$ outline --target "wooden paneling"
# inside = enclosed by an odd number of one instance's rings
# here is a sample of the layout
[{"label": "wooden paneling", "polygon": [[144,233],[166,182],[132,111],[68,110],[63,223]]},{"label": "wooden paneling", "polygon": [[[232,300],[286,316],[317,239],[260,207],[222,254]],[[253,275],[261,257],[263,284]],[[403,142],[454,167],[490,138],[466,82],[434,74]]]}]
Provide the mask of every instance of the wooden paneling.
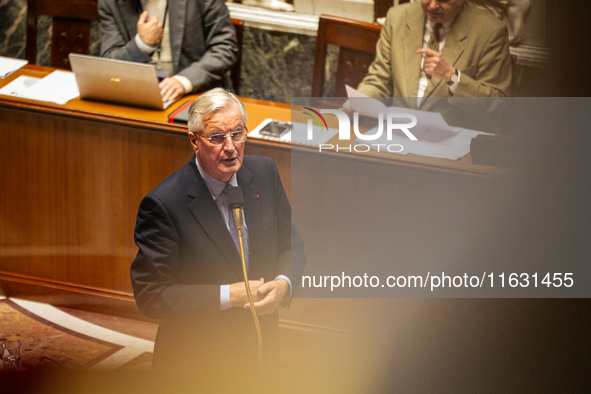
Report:
[{"label": "wooden paneling", "polygon": [[124,126],[116,128],[95,121],[77,120],[46,114],[0,108],[0,116],[5,124],[0,151],[2,176],[0,190],[2,230],[0,241],[3,248],[0,270],[23,274],[34,274],[43,278],[122,291],[131,291],[128,275],[128,267],[136,252],[133,241],[133,229],[138,206],[143,196],[169,175],[188,161],[192,154],[187,137],[181,134],[161,134]]}]

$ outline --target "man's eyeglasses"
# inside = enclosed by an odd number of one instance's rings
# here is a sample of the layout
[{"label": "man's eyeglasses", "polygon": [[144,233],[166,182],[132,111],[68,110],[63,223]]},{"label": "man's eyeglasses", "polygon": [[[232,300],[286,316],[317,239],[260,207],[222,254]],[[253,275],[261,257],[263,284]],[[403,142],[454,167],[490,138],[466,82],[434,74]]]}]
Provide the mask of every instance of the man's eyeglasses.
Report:
[{"label": "man's eyeglasses", "polygon": [[245,127],[243,130],[238,130],[234,131],[227,135],[221,133],[217,133],[206,137],[200,134],[196,134],[201,137],[208,140],[214,146],[219,146],[225,143],[226,138],[231,138],[234,144],[245,143],[248,131]]}]

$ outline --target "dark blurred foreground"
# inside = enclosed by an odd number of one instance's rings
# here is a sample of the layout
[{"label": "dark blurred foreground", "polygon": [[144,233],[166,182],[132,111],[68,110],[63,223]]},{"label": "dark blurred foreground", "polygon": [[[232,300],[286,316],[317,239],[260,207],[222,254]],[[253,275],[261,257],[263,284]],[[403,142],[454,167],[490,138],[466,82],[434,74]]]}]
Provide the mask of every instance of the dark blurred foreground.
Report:
[{"label": "dark blurred foreground", "polygon": [[586,392],[590,384],[591,356],[591,302],[587,299],[376,299],[370,300],[342,300],[344,315],[365,305],[366,311],[350,317],[351,327],[357,333],[340,337],[334,336],[316,340],[300,358],[285,357],[280,365],[262,374],[225,370],[204,377],[197,371],[179,376],[160,376],[154,372],[126,370],[95,372],[69,370],[46,363],[32,372],[0,375],[0,393],[63,394],[75,393],[94,394],[233,393],[456,393],[573,393]]}]

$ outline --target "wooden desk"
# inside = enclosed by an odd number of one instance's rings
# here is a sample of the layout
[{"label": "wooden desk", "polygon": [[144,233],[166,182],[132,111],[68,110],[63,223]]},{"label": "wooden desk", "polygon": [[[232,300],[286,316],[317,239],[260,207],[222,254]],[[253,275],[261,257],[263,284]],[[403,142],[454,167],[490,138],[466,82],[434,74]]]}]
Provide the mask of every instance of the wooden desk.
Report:
[{"label": "wooden desk", "polygon": [[[113,313],[140,316],[134,304],[129,277],[129,267],[137,251],[132,238],[136,215],[141,198],[168,176],[187,162],[193,154],[186,136],[186,126],[167,123],[167,114],[187,100],[181,100],[166,111],[154,111],[75,99],[63,106],[4,96],[0,96],[0,236],[0,285],[5,296],[23,296],[68,306],[92,308]],[[495,181],[501,172],[487,167],[472,165],[470,157],[455,161],[385,154],[358,155],[342,153],[325,156],[333,159],[318,166],[320,156],[315,147],[293,146],[307,167],[292,180],[290,144],[249,138],[246,153],[273,157],[277,163],[287,194],[292,197],[292,183],[303,189],[307,188],[308,174],[323,173],[331,180],[310,180],[309,187],[320,192],[300,198],[299,202],[313,207],[319,199],[327,201],[333,198],[332,186],[346,181],[352,172],[392,170],[400,175],[401,189],[391,195],[399,205],[412,206],[413,202],[429,203],[425,196],[433,195],[442,182],[448,182],[459,202],[465,190],[456,186],[468,180]],[[335,308],[323,307],[311,314],[312,300],[303,308],[293,308],[284,314],[286,325],[302,322],[331,327],[350,328],[350,322],[337,314]],[[248,116],[248,127],[252,129],[265,119],[291,120],[290,106],[244,98]],[[306,233],[313,230],[314,223],[297,223],[305,239],[309,270],[318,270],[324,252],[320,240],[306,238]],[[28,65],[0,82],[0,88],[22,74],[41,78],[52,69]],[[410,211],[401,221],[404,230],[412,218]],[[351,198],[363,201],[367,188]],[[339,222],[324,224],[338,229]],[[348,170],[339,172],[344,164]],[[414,190],[406,186],[417,184]],[[364,303],[362,309],[370,311]]]}]

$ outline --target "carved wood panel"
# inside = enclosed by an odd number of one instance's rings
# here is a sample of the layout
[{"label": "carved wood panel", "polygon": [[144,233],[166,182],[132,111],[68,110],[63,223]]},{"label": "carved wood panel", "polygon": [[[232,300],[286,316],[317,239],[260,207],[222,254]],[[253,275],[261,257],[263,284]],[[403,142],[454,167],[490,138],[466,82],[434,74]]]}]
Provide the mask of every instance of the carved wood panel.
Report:
[{"label": "carved wood panel", "polygon": [[360,83],[367,73],[369,67],[375,58],[375,54],[355,50],[343,47],[341,47],[339,53],[338,68],[337,66],[334,97],[347,97],[345,86],[345,84],[349,85],[355,88]]},{"label": "carved wood panel", "polygon": [[76,20],[54,17],[53,23],[51,66],[54,67],[71,69],[68,57],[69,53],[89,54],[90,36],[90,23],[87,21]]}]

